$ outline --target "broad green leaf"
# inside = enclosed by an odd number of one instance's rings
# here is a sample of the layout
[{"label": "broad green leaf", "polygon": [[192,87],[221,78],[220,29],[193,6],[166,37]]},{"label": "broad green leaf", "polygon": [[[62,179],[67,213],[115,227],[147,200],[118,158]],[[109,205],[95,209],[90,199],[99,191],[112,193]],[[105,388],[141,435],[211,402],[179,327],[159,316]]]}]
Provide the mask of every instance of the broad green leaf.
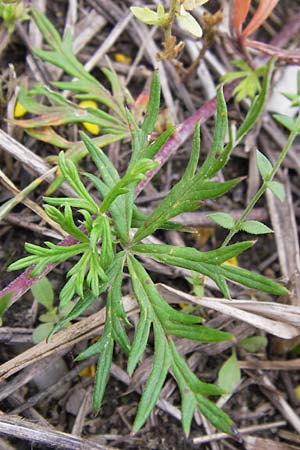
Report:
[{"label": "broad green leaf", "polygon": [[51,323],[52,322],[48,323],[45,323],[38,326],[34,330],[32,334],[32,340],[34,344],[37,344],[47,339],[53,328],[54,324],[53,322]]},{"label": "broad green leaf", "polygon": [[240,226],[240,230],[241,230],[254,235],[271,233],[274,231],[264,224],[258,221],[254,220],[250,220],[243,222]]},{"label": "broad green leaf", "polygon": [[281,182],[274,181],[270,181],[272,182],[268,182],[268,187],[277,198],[282,202],[284,201],[285,197],[285,189]]},{"label": "broad green leaf", "polygon": [[182,6],[181,10],[185,12],[177,16],[177,20],[180,27],[184,30],[190,33],[194,36],[198,38],[201,38],[203,34],[202,29],[198,22],[197,21],[190,13],[186,12],[184,8]]},{"label": "broad green leaf", "polygon": [[99,358],[96,374],[93,395],[93,411],[95,415],[98,414],[102,401],[108,379],[111,366],[113,353],[114,343],[113,338],[107,341],[106,345],[103,349]]},{"label": "broad green leaf", "polygon": [[143,425],[146,421],[154,406],[158,398],[168,372],[170,366],[171,360],[165,334],[159,322],[155,320],[154,323],[154,352],[152,369],[143,392],[142,397],[139,403],[136,417],[133,426],[133,432],[137,432]]},{"label": "broad green leaf", "polygon": [[268,339],[264,336],[250,336],[239,341],[237,345],[241,348],[247,351],[252,353],[256,353],[262,349],[265,350],[267,346],[268,343]]},{"label": "broad green leaf", "polygon": [[139,20],[144,23],[148,25],[159,25],[160,23],[160,18],[156,12],[147,7],[130,7],[130,9],[133,15]]},{"label": "broad green leaf", "polygon": [[2,322],[2,318],[9,304],[9,302],[12,297],[12,293],[8,293],[6,294],[0,298],[0,326],[2,326],[3,320]]},{"label": "broad green leaf", "polygon": [[235,224],[234,220],[230,214],[226,213],[220,213],[222,212],[218,213],[214,213],[208,214],[208,217],[214,221],[216,223],[222,227],[227,229],[231,229],[233,228]]},{"label": "broad green leaf", "polygon": [[283,126],[289,130],[290,132],[296,131],[300,133],[300,126],[299,121],[296,121],[295,119],[285,115],[281,114],[273,114],[273,118]]},{"label": "broad green leaf", "polygon": [[75,305],[76,304],[72,301],[67,304],[69,305],[67,305],[62,308],[60,306],[59,311],[59,317],[63,317],[62,318],[68,315],[72,310]]},{"label": "broad green leaf", "polygon": [[231,356],[224,363],[219,371],[218,378],[218,384],[224,391],[228,393],[232,393],[241,381],[241,373],[238,361],[234,351]]},{"label": "broad green leaf", "polygon": [[47,323],[51,322],[53,327],[54,325],[54,324],[57,320],[58,316],[57,313],[57,309],[55,306],[52,310],[46,313],[40,315],[39,317],[39,321],[42,322]]},{"label": "broad green leaf", "polygon": [[53,288],[51,283],[48,279],[47,277],[43,277],[35,283],[33,285],[31,288],[31,291],[35,300],[40,304],[44,306],[50,312],[53,308],[54,294]]},{"label": "broad green leaf", "polygon": [[258,167],[261,177],[265,180],[268,178],[272,171],[273,167],[268,158],[258,150],[256,150],[256,154]]}]

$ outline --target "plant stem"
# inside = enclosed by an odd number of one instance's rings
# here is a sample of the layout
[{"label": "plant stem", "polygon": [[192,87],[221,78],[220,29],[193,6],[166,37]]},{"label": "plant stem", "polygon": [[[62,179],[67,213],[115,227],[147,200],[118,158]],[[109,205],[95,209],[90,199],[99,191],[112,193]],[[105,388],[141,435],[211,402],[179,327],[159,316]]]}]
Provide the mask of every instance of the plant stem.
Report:
[{"label": "plant stem", "polygon": [[165,28],[165,32],[166,34],[168,29],[168,33],[171,33],[171,27],[175,16],[176,8],[178,0],[171,0],[170,8],[169,11],[168,16],[165,23],[164,28]]},{"label": "plant stem", "polygon": [[[280,153],[279,157],[274,165],[272,170],[259,189],[253,197],[240,217],[233,228],[229,232],[222,245],[223,248],[229,243],[232,238],[240,229],[241,224],[243,223],[245,219],[252,210],[258,201],[265,192],[269,184],[273,179],[277,172],[293,142],[295,138],[299,133],[299,131],[295,130],[290,133],[286,144]],[[300,113],[297,119],[296,118],[295,124],[300,122]]]}]

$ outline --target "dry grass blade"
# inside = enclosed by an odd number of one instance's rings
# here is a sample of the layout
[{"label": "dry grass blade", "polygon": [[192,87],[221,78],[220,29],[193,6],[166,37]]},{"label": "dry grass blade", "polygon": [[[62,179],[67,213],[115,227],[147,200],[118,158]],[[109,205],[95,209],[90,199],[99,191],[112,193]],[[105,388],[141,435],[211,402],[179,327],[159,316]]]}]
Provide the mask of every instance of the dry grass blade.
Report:
[{"label": "dry grass blade", "polygon": [[[0,129],[0,147],[6,152],[11,155],[18,160],[30,171],[39,175],[40,176],[48,173],[45,177],[46,182],[52,182],[55,177],[53,174],[48,172],[51,170],[51,166],[44,162],[42,158],[41,158],[26,147],[17,141],[6,133]],[[68,196],[73,197],[77,197],[77,195],[71,187],[64,182],[59,189]]]},{"label": "dry grass blade", "polygon": [[3,204],[0,208],[0,221],[4,219],[9,212],[17,205],[22,202],[38,215],[43,220],[59,233],[58,238],[60,239],[67,236],[67,234],[58,224],[48,217],[43,208],[30,199],[26,198],[28,194],[41,184],[48,176],[56,171],[56,169],[52,168],[43,175],[37,178],[25,188],[21,191],[19,191],[12,181],[0,170],[0,183],[2,184],[10,191],[14,194],[13,198]]},{"label": "dry grass blade", "polygon": [[[67,328],[62,330],[54,335],[48,343],[44,341],[27,350],[10,360],[0,366],[0,381],[7,378],[15,373],[32,364],[54,354],[58,351],[71,348],[76,343],[94,336],[100,333],[104,324],[105,318],[105,309],[103,308],[100,312],[94,314]],[[135,307],[135,303],[131,297],[124,297],[123,302],[124,308],[127,313],[134,311]]]},{"label": "dry grass blade", "polygon": [[271,192],[267,191],[267,201],[272,223],[273,229],[275,233],[275,237],[280,266],[282,275],[288,280],[291,281],[293,294],[292,299],[293,304],[300,306],[300,257],[299,242],[296,219],[293,203],[290,183],[287,179],[284,184],[286,197],[284,202],[278,201]]},{"label": "dry grass blade", "polygon": [[166,297],[172,302],[187,302],[210,308],[250,324],[273,335],[286,339],[290,339],[300,335],[300,308],[271,302],[266,302],[262,303],[252,300],[231,300],[205,297],[198,299],[191,295],[187,294],[165,285],[159,283],[158,288],[162,295]]},{"label": "dry grass blade", "polygon": [[[243,435],[252,432],[256,432],[266,430],[273,428],[281,427],[286,425],[286,421],[276,421],[278,422],[273,422],[260,425],[252,426],[241,428],[239,429],[239,433]],[[196,437],[193,439],[193,443],[196,444],[202,444],[218,440],[224,439],[228,439],[230,437],[224,433],[215,433],[209,436],[204,436]]]},{"label": "dry grass blade", "polygon": [[67,450],[113,450],[112,448],[93,442],[65,433],[41,426],[17,416],[12,416],[4,414],[0,416],[0,433],[7,436],[24,440],[30,442],[31,444],[35,443],[49,446],[60,449]]},{"label": "dry grass blade", "polygon": [[269,439],[265,439],[254,436],[247,436],[244,440],[246,450],[254,450],[258,449],[263,450],[291,450],[298,449],[298,447],[293,446],[279,442],[274,441]]}]

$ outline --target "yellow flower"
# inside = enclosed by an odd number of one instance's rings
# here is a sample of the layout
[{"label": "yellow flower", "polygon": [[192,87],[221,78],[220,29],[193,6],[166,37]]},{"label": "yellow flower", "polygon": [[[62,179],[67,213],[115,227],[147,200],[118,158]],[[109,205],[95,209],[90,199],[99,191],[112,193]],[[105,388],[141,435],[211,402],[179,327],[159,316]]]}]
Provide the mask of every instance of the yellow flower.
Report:
[{"label": "yellow flower", "polygon": [[17,118],[23,117],[27,112],[26,108],[18,101],[16,101],[14,111],[14,117]]},{"label": "yellow flower", "polygon": [[114,58],[116,62],[122,63],[126,65],[130,65],[132,61],[132,58],[123,54],[124,53],[115,53]]},{"label": "yellow flower", "polygon": [[[100,129],[99,125],[88,122],[83,122],[83,125],[87,131],[93,135],[99,135],[100,133]],[[97,108],[97,104],[95,101],[91,100],[85,100],[81,102],[80,101],[79,106],[82,108],[89,108],[87,107],[93,108]]]}]

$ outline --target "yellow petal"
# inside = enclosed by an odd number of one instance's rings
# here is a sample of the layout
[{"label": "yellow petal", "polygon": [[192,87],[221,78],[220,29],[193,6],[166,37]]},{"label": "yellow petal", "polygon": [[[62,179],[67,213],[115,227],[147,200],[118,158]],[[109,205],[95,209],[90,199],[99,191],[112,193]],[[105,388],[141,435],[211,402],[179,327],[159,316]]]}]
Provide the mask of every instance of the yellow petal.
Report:
[{"label": "yellow petal", "polygon": [[123,54],[124,53],[115,53],[114,57],[115,61],[126,65],[130,65],[132,61],[132,58]]},{"label": "yellow petal", "polygon": [[300,398],[300,385],[298,385],[294,390],[295,397],[299,400]]},{"label": "yellow petal", "polygon": [[[99,125],[88,122],[83,122],[83,125],[86,130],[93,135],[99,135],[100,133],[100,127]],[[97,103],[93,100],[84,100],[79,103],[79,106],[83,108],[89,108],[87,107],[94,108],[98,108],[98,107]]]},{"label": "yellow petal", "polygon": [[87,367],[80,372],[79,375],[81,377],[89,377],[94,378],[95,374],[95,366],[93,365],[88,367]]},{"label": "yellow petal", "polygon": [[99,125],[88,122],[83,122],[83,125],[88,132],[94,135],[99,135],[100,133],[100,129]]},{"label": "yellow petal", "polygon": [[93,100],[83,100],[85,101],[81,101],[79,104],[80,107],[85,108],[89,107],[96,108],[98,107],[96,102]]},{"label": "yellow petal", "polygon": [[238,262],[237,257],[233,257],[229,259],[222,264],[228,264],[233,266],[238,267]]},{"label": "yellow petal", "polygon": [[24,106],[18,101],[15,103],[14,116],[15,118],[19,118],[22,117],[28,112]]}]

